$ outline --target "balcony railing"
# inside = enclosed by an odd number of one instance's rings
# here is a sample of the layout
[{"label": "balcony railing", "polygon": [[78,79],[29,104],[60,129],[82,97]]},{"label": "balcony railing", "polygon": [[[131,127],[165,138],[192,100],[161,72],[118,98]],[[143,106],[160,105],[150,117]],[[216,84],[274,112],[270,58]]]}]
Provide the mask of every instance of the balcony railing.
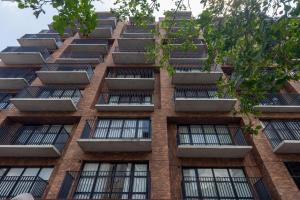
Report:
[{"label": "balcony railing", "polygon": [[57,42],[62,42],[62,41],[59,35],[54,33],[53,34],[49,33],[39,33],[37,34],[26,34],[20,38],[23,39],[49,39],[49,38],[53,39]]},{"label": "balcony railing", "polygon": [[36,74],[35,73],[36,69],[26,68],[15,68],[9,67],[11,68],[0,68],[0,78],[23,78],[30,84],[36,78]]},{"label": "balcony railing", "polygon": [[0,110],[9,108],[11,106],[10,102],[10,98],[13,98],[14,95],[9,93],[0,93]]},{"label": "balcony railing", "polygon": [[93,75],[94,74],[92,66],[88,64],[77,65],[75,64],[46,64],[44,65],[43,65],[40,71],[58,72],[82,72],[80,71],[86,72],[89,78],[91,78]]},{"label": "balcony railing", "polygon": [[154,77],[154,73],[153,69],[139,68],[108,68],[107,75],[106,77],[109,78],[152,78]]},{"label": "balcony railing", "polygon": [[153,100],[152,95],[153,92],[151,91],[109,91],[111,92],[103,93],[101,94],[98,103],[101,104],[108,104],[112,105],[127,104],[138,104],[142,105],[146,104],[150,104],[154,103],[151,101]]},{"label": "balcony railing", "polygon": [[[70,171],[66,173],[66,174],[58,195],[57,198],[60,199],[92,199],[90,198],[99,199],[150,199],[150,171],[135,171],[133,172],[127,171]],[[91,190],[91,184],[95,181],[93,180],[97,180],[95,187]]]},{"label": "balcony railing", "polygon": [[39,177],[33,176],[5,176],[0,178],[0,199],[9,199],[23,193],[30,193],[34,198],[41,199],[46,188],[48,184],[48,182]]},{"label": "balcony railing", "polygon": [[32,53],[39,52],[45,60],[49,57],[50,57],[50,54],[47,49],[46,49],[42,47],[19,47],[15,46],[17,47],[8,47],[6,48],[1,52],[6,53]]},{"label": "balcony railing", "polygon": [[228,93],[218,94],[218,91],[216,87],[214,86],[198,86],[196,87],[192,86],[190,87],[177,87],[175,91],[175,99],[178,98],[185,98],[204,99],[233,99]]},{"label": "balcony railing", "polygon": [[266,187],[261,178],[255,177],[203,177],[187,176],[183,176],[182,184],[183,188],[183,199],[197,199],[201,200],[210,199],[219,199],[217,200],[226,199],[235,199],[268,200],[272,200],[268,191]]}]

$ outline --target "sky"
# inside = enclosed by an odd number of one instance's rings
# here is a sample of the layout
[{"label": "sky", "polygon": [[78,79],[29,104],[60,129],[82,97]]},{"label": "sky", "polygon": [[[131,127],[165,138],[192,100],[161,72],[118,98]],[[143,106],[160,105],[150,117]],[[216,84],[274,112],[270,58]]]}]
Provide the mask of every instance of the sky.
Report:
[{"label": "sky", "polygon": [[[46,26],[51,23],[53,15],[56,15],[56,10],[49,6],[45,7],[46,14],[41,14],[37,20],[32,13],[32,9],[24,9],[22,10],[17,7],[17,3],[9,1],[0,1],[0,22],[1,26],[0,37],[0,51],[8,46],[18,46],[17,39],[21,37],[27,33],[38,33],[40,30],[49,28]],[[110,10],[113,6],[113,0],[102,0],[95,3],[96,11],[106,11]],[[160,0],[161,7],[160,11],[155,13],[156,18],[163,16],[163,12],[172,8],[174,8],[173,1],[171,0]],[[199,0],[190,0],[190,6],[194,15],[198,15],[201,10]]]}]

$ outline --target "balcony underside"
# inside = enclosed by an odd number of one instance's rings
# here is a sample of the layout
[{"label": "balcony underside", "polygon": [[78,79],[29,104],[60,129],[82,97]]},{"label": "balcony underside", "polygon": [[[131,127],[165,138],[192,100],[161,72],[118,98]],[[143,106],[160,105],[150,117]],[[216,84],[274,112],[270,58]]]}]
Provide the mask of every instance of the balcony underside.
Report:
[{"label": "balcony underside", "polygon": [[195,158],[241,158],[245,157],[245,155],[251,151],[252,147],[250,146],[227,145],[179,145],[178,148],[177,153],[178,157]]},{"label": "balcony underside", "polygon": [[299,154],[300,152],[300,141],[298,140],[286,140],[282,141],[276,148],[275,147],[273,151],[276,153],[292,153]]},{"label": "balcony underside", "polygon": [[300,105],[257,105],[259,106],[255,106],[254,108],[262,112],[300,112]]},{"label": "balcony underside", "polygon": [[172,83],[175,84],[213,84],[217,82],[220,78],[222,76],[222,72],[177,72],[173,75],[172,79]]},{"label": "balcony underside", "polygon": [[151,151],[151,139],[79,139],[77,141],[82,150],[86,152],[147,152]]},{"label": "balcony underside", "polygon": [[206,98],[208,99],[202,98],[204,99],[192,98],[176,98],[175,101],[175,111],[190,112],[196,112],[200,111],[211,112],[227,112],[231,111],[234,107],[236,103],[237,99],[212,99]]},{"label": "balcony underside", "polygon": [[6,53],[8,52],[2,52],[1,54],[0,52],[0,57],[5,64],[41,64],[45,63],[45,59],[42,57],[41,53],[37,52],[12,52]]},{"label": "balcony underside", "polygon": [[88,76],[87,72],[83,71],[39,71],[38,70],[37,75],[41,81],[45,84],[75,84],[82,85],[89,84],[90,80]]},{"label": "balcony underside", "polygon": [[100,54],[106,54],[108,50],[108,48],[107,44],[71,44],[68,46],[68,50],[69,49],[72,51],[77,52],[75,51],[82,52],[98,52],[100,56]]},{"label": "balcony underside", "polygon": [[142,104],[96,104],[95,106],[98,111],[154,111],[154,104],[140,105]]},{"label": "balcony underside", "polygon": [[51,145],[0,145],[0,157],[21,157],[19,158],[28,157],[59,157],[62,155],[61,154],[57,149],[55,146]]},{"label": "balcony underside", "polygon": [[59,48],[60,44],[59,46],[55,39],[51,38],[20,38],[22,39],[18,39],[19,44],[22,46],[28,47],[32,46],[45,47],[45,48],[53,50]]},{"label": "balcony underside", "polygon": [[103,58],[102,57],[96,58],[76,58],[60,57],[62,58],[57,58],[55,62],[55,63],[64,64],[98,64],[103,62]]},{"label": "balcony underside", "polygon": [[105,78],[105,80],[109,89],[134,89],[149,90],[154,89],[154,87],[155,79],[153,78]]},{"label": "balcony underside", "polygon": [[122,35],[123,38],[152,38],[155,36],[151,33],[131,33],[123,32]]},{"label": "balcony underside", "polygon": [[42,111],[57,112],[69,112],[76,111],[77,109],[72,99],[68,98],[63,99],[41,98],[12,98],[11,101],[17,109],[21,111],[36,112]]},{"label": "balcony underside", "polygon": [[7,90],[19,90],[24,88],[28,86],[30,84],[23,78],[0,78],[0,89]]},{"label": "balcony underside", "polygon": [[148,38],[121,38],[119,39],[118,40],[118,45],[119,49],[126,51],[127,50],[137,50],[142,51],[149,47],[153,46],[155,42],[154,39]]},{"label": "balcony underside", "polygon": [[106,27],[96,27],[96,28],[90,35],[90,37],[95,38],[111,38],[112,36],[112,28]]},{"label": "balcony underside", "polygon": [[149,60],[145,52],[113,52],[112,54],[114,63],[117,64],[154,64],[154,60]]}]

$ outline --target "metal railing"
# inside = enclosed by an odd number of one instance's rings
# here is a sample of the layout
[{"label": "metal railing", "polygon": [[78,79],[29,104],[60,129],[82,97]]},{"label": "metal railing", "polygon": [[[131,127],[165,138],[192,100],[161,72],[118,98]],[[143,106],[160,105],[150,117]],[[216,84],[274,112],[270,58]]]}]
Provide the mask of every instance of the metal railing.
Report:
[{"label": "metal railing", "polygon": [[104,93],[101,93],[98,102],[98,104],[107,104],[111,105],[126,104],[134,104],[147,105],[152,104],[153,100],[152,94],[153,96],[153,91],[146,91],[148,90],[142,91],[136,90],[134,91],[112,91]]},{"label": "metal railing", "polygon": [[48,59],[46,58],[50,57],[50,53],[49,52],[46,48],[42,47],[24,47],[13,46],[5,48],[2,52],[7,53],[33,53],[37,52],[41,53],[41,54],[44,59]]},{"label": "metal railing", "polygon": [[0,93],[0,110],[9,108],[11,106],[10,102],[10,98],[13,98],[14,96],[14,94],[6,93]]},{"label": "metal railing", "polygon": [[30,193],[35,198],[42,198],[44,192],[48,184],[48,182],[39,177],[35,176],[2,176],[4,177],[0,177],[0,199],[7,199],[12,198],[20,194],[25,193]]},{"label": "metal railing", "polygon": [[91,78],[93,76],[94,72],[92,66],[88,64],[47,64],[43,65],[40,71],[66,71],[70,72],[75,71],[82,71],[86,72],[89,78]]},{"label": "metal railing", "polygon": [[99,59],[104,57],[103,56],[100,52],[88,51],[77,51],[68,50],[64,51],[61,55],[60,58],[80,58],[78,59],[83,58],[95,58]]},{"label": "metal railing", "polygon": [[[175,64],[173,65],[176,72],[176,73],[193,72],[202,72],[209,71],[218,72],[222,72],[222,71],[221,67],[217,65],[213,65],[208,69],[206,69],[204,65],[187,64]],[[170,64],[172,65],[172,61]]]},{"label": "metal railing", "polygon": [[129,24],[125,26],[123,32],[126,33],[137,33],[146,34],[144,33],[148,34],[147,33],[151,34],[151,30],[152,32],[156,27],[156,25],[154,24],[147,25],[147,27],[146,28],[142,27],[132,24]]},{"label": "metal railing", "polygon": [[[82,132],[81,139],[140,139],[151,138],[151,130],[150,126],[148,127],[139,127],[136,123],[135,127],[113,127],[105,128],[97,127],[97,125],[99,121],[98,119],[94,119],[92,120],[87,120],[84,128]],[[104,130],[107,129],[107,131]],[[114,132],[115,130],[116,134]]]},{"label": "metal railing", "polygon": [[106,77],[109,78],[154,78],[154,71],[153,69],[141,68],[124,68],[110,67],[112,68],[108,68]]},{"label": "metal railing", "polygon": [[45,98],[50,100],[53,99],[72,99],[75,104],[76,105],[80,100],[82,95],[81,94],[80,90],[77,88],[72,88],[62,87],[64,88],[52,87],[31,86],[24,89],[18,94],[17,94],[15,98],[17,99],[18,98]]},{"label": "metal railing", "polygon": [[135,171],[68,171],[66,174],[57,197],[57,199],[108,199],[150,199],[150,171],[139,171],[133,170]]},{"label": "metal railing", "polygon": [[21,39],[47,39],[51,38],[49,39],[53,39],[57,42],[62,42],[62,41],[59,35],[54,33],[53,34],[49,33],[39,33],[37,34],[26,34],[21,37]]},{"label": "metal railing", "polygon": [[247,142],[244,136],[244,134],[241,128],[240,127],[230,126],[222,126],[216,127],[214,124],[213,126],[214,131],[207,133],[203,130],[203,126],[201,126],[201,132],[198,132],[190,131],[187,133],[177,133],[177,145],[196,145],[194,146],[201,145],[233,145],[248,146]]},{"label": "metal railing", "polygon": [[0,68],[0,78],[23,78],[30,84],[36,77],[36,73],[34,72],[38,69],[28,68],[15,68],[9,67],[11,68]]},{"label": "metal railing", "polygon": [[212,199],[230,199],[267,200],[272,200],[272,199],[264,183],[263,182],[262,178],[256,177],[205,177],[187,176],[183,176],[182,184],[183,192],[183,199],[197,199],[201,200]]},{"label": "metal railing", "polygon": [[51,126],[52,125],[42,126],[44,125],[37,126],[31,125],[33,126],[27,125],[23,126],[17,129],[15,125],[10,123],[4,123],[0,128],[0,145],[52,145],[56,147],[61,153],[70,136],[66,130],[62,125],[55,127],[55,125]]},{"label": "metal railing", "polygon": [[188,87],[188,86],[186,87],[177,87],[175,90],[174,95],[175,99],[178,98],[189,98],[204,99],[202,98],[209,99],[233,99],[233,97],[232,97],[224,91],[221,95],[221,93],[218,93],[218,89],[214,86],[198,86],[194,87],[192,86]]},{"label": "metal railing", "polygon": [[108,45],[108,40],[102,39],[74,39],[71,44],[95,44],[100,45],[98,44]]},{"label": "metal railing", "polygon": [[281,120],[273,120],[271,121],[265,121],[266,125],[264,129],[264,132],[268,139],[272,147],[275,148],[281,143],[284,141],[289,140],[300,140],[300,121],[298,120],[288,120],[290,121],[285,120],[279,121]]},{"label": "metal railing", "polygon": [[294,93],[284,93],[279,94],[267,94],[265,99],[260,102],[260,105],[281,105],[296,106],[300,106],[300,94]]}]

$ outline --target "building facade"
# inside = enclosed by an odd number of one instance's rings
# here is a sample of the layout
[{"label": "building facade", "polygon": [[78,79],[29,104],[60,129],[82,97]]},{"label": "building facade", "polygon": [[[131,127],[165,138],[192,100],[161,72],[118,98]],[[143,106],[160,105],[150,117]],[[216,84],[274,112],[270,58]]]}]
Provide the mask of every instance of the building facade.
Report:
[{"label": "building facade", "polygon": [[[230,67],[212,67],[210,71],[203,70],[201,63],[207,56],[205,40],[201,38],[194,39],[197,46],[195,51],[182,52],[177,50],[170,53],[170,63],[175,66],[175,74],[171,77],[166,70],[159,67],[159,58],[150,60],[146,54],[147,46],[164,40],[156,37],[150,31],[160,26],[156,21],[143,28],[136,27],[133,22],[119,22],[109,13],[100,11],[97,15],[99,24],[88,38],[80,37],[80,34],[67,30],[61,38],[49,24],[49,29],[36,34],[27,34],[18,40],[20,47],[8,47],[1,52],[0,83],[0,198],[11,198],[22,193],[30,193],[37,199],[207,199],[256,199],[263,200],[276,199],[291,200],[300,199],[300,119],[300,82],[287,83],[280,94],[270,94],[266,100],[256,107],[263,112],[255,121],[263,126],[258,135],[252,136],[240,129],[247,122],[245,117],[232,113],[238,103],[236,99],[226,95],[217,98],[216,91],[216,81],[223,76],[231,77]],[[190,12],[180,12],[175,18],[176,22],[192,16]],[[176,45],[180,45],[182,41],[175,39],[171,41]]]}]

